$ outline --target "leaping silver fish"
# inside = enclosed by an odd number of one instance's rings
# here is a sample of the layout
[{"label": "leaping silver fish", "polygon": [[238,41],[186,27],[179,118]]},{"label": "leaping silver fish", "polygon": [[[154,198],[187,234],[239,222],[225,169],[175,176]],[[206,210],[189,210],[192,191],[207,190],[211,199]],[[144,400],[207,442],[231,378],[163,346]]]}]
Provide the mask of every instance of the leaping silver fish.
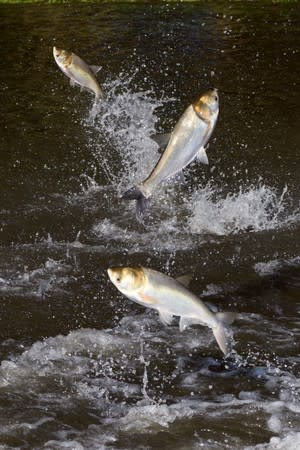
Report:
[{"label": "leaping silver fish", "polygon": [[170,139],[166,148],[150,175],[139,185],[130,189],[123,194],[122,198],[132,200],[136,200],[136,216],[140,220],[148,206],[149,198],[157,186],[162,182],[175,175],[192,162],[196,158],[204,164],[208,164],[208,159],[206,154],[205,147],[215,127],[219,111],[219,99],[217,89],[210,89],[200,96],[198,100],[187,108],[177,123],[170,137]]},{"label": "leaping silver fish", "polygon": [[53,55],[56,62],[59,67],[64,74],[70,78],[70,83],[74,85],[74,83],[91,91],[95,93],[95,99],[103,98],[103,93],[97,80],[95,74],[100,70],[100,66],[90,66],[86,63],[78,56],[72,52],[53,47]]},{"label": "leaping silver fish", "polygon": [[192,293],[180,282],[172,278],[152,269],[141,267],[115,267],[108,269],[108,274],[111,281],[117,288],[121,292],[131,300],[147,307],[157,310],[163,323],[170,324],[174,316],[180,316],[179,328],[181,332],[190,325],[195,324],[200,324],[205,325],[212,329],[215,338],[223,354],[226,355],[231,352],[231,341],[226,329],[227,325],[231,324],[235,318],[236,314],[231,312],[213,313],[197,296]]}]

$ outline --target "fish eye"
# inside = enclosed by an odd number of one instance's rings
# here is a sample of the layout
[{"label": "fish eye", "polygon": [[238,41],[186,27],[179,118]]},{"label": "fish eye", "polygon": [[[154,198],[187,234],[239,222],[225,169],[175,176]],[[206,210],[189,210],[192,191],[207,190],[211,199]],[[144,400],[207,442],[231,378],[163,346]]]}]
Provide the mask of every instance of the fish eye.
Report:
[{"label": "fish eye", "polygon": [[120,282],[121,280],[120,276],[119,278],[118,276],[116,279],[117,282]]},{"label": "fish eye", "polygon": [[218,101],[218,97],[216,95],[214,98],[215,101]]}]

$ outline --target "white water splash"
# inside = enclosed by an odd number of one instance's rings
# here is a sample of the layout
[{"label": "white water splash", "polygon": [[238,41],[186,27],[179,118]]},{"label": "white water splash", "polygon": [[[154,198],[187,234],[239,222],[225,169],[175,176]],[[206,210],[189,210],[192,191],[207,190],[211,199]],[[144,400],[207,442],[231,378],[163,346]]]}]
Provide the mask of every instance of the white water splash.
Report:
[{"label": "white water splash", "polygon": [[[153,167],[158,158],[157,144],[151,139],[151,135],[155,134],[155,125],[158,119],[155,114],[155,110],[160,107],[167,101],[162,98],[157,100],[152,90],[135,92],[130,88],[136,74],[130,75],[121,73],[119,77],[114,80],[106,81],[104,87],[106,94],[105,100],[94,107],[85,123],[86,126],[91,128],[98,133],[97,143],[93,143],[93,152],[96,161],[105,173],[109,181],[115,185],[119,185],[121,189],[135,181],[137,177],[139,181],[148,174],[149,167]],[[168,102],[173,100],[168,98]]]},{"label": "white water splash", "polygon": [[299,212],[289,212],[286,199],[288,190],[286,186],[280,194],[274,189],[262,184],[257,187],[240,188],[239,192],[235,194],[228,194],[224,197],[221,193],[217,192],[209,185],[195,193],[191,202],[193,209],[189,221],[190,230],[194,233],[206,232],[221,235],[235,234],[242,231],[260,231],[280,228],[288,225],[293,222],[298,221],[300,217]]},{"label": "white water splash", "polygon": [[[231,375],[227,372],[213,373],[208,367],[215,362],[213,358],[199,359],[199,364],[191,366],[187,356],[191,351],[189,340],[194,339],[195,329],[180,333],[170,327],[158,326],[157,320],[150,321],[147,313],[132,317],[127,316],[115,329],[100,330],[84,329],[71,332],[66,336],[59,335],[35,343],[20,355],[3,361],[0,367],[0,382],[1,394],[13,390],[18,397],[24,396],[29,408],[36,411],[35,419],[28,421],[28,412],[25,407],[18,414],[11,432],[10,412],[19,405],[9,404],[8,416],[2,415],[0,421],[0,438],[19,432],[25,433],[27,439],[32,439],[32,435],[44,432],[43,428],[45,423],[51,426],[51,433],[46,433],[44,448],[67,448],[72,441],[72,448],[115,448],[112,444],[123,436],[140,439],[145,434],[153,435],[168,429],[172,433],[175,427],[183,425],[192,418],[199,423],[198,429],[201,435],[200,423],[212,421],[221,425],[226,417],[236,417],[240,420],[248,419],[250,428],[249,435],[257,426],[257,418],[274,433],[280,433],[283,437],[274,437],[272,442],[285,442],[286,425],[285,416],[296,423],[299,411],[295,390],[300,381],[295,377],[278,369],[264,368],[265,385],[255,383],[255,392],[248,392],[249,377],[241,377],[238,382],[240,391],[235,389],[230,393],[222,394],[218,385]],[[69,416],[91,414],[96,422],[87,428],[68,425]],[[173,394],[171,403],[164,385],[169,381],[177,386],[177,395]],[[191,437],[189,443],[196,448],[200,441],[208,445],[207,437]],[[156,396],[160,393],[159,401],[154,402],[148,395],[151,383]],[[163,359],[169,363],[162,373],[155,364]],[[267,443],[252,449],[272,449]],[[159,390],[153,388],[153,382],[159,380]],[[290,435],[292,445],[298,437]],[[141,347],[141,339],[150,345]],[[166,349],[172,348],[172,358]],[[202,346],[204,340],[200,338],[198,345]],[[254,371],[249,371],[250,378],[254,376]],[[144,373],[141,369],[141,362],[144,366]],[[55,414],[59,409],[63,414]],[[176,361],[171,361],[175,355]]]},{"label": "white water splash", "polygon": [[247,447],[245,447],[245,450],[299,450],[300,446],[300,432],[291,432],[282,438],[280,437],[273,437],[271,438],[269,443],[265,444],[259,444],[255,446]]},{"label": "white water splash", "polygon": [[300,257],[294,257],[296,258],[291,258],[286,260],[280,259],[273,260],[266,262],[259,262],[254,265],[254,270],[261,276],[266,276],[271,275],[278,272],[281,269],[285,267],[298,267],[300,264]]},{"label": "white water splash", "polygon": [[[238,192],[229,192],[216,187],[212,178],[210,183],[191,194],[182,193],[182,186],[175,183],[160,186],[153,196],[150,214],[153,219],[138,237],[143,246],[147,246],[147,241],[154,242],[156,247],[168,248],[176,242],[176,246],[188,248],[194,244],[194,240],[188,237],[208,234],[223,236],[248,231],[261,231],[282,228],[300,220],[300,212],[292,209],[288,186],[279,191],[273,187],[265,185],[262,180],[256,185],[242,185]],[[151,172],[159,157],[156,144],[151,138],[157,131],[158,118],[157,109],[175,101],[173,98],[159,97],[150,88],[147,92],[137,91],[135,80],[137,72],[130,75],[122,73],[115,79],[107,80],[104,86],[106,98],[95,106],[83,124],[98,137],[91,139],[90,144],[96,167],[94,177],[82,176],[82,192],[88,194],[102,189],[95,180],[97,171],[103,172],[110,186],[105,195],[111,197],[110,202],[114,205],[114,201],[126,189],[141,181]],[[110,205],[106,205],[108,215],[100,222],[94,224],[93,230],[96,236],[103,237],[108,233],[108,238],[115,235],[117,240],[123,240],[124,236],[132,243],[136,242],[137,233],[128,231],[128,220],[135,220],[135,202],[120,201],[118,218],[110,217]],[[178,110],[178,118],[182,111]],[[176,121],[176,115],[171,119]]]},{"label": "white water splash", "polygon": [[[247,232],[257,232],[284,228],[299,221],[300,215],[299,211],[290,211],[288,196],[288,192],[286,188],[280,193],[270,187],[263,185],[241,189],[238,193],[225,195],[218,191],[210,184],[193,194],[189,200],[186,196],[184,200],[175,198],[169,190],[166,195],[168,199],[153,208],[152,219],[144,228],[131,226],[134,219],[134,203],[132,207],[132,219],[128,211],[122,216],[106,218],[96,222],[93,226],[92,231],[101,240],[113,242],[120,242],[131,252],[150,248],[155,251],[193,248],[195,244],[201,245],[198,235],[202,235],[202,241],[206,243],[209,235],[211,240],[214,235],[223,236]],[[169,206],[173,201],[173,208]]]},{"label": "white water splash", "polygon": [[150,362],[145,360],[144,356],[144,352],[143,350],[144,346],[142,342],[141,343],[141,348],[140,361],[144,366],[144,372],[143,379],[142,392],[144,399],[145,400],[141,403],[148,405],[151,404],[155,404],[155,401],[150,398],[149,395],[147,391],[148,382],[148,378],[147,367],[149,366]]},{"label": "white water splash", "polygon": [[[43,298],[49,291],[58,290],[62,293],[66,284],[68,283],[70,274],[73,270],[72,265],[63,260],[56,260],[49,258],[39,267],[31,270],[26,266],[24,266],[23,270],[15,270],[15,268],[10,272],[13,272],[0,277],[0,292],[12,294],[17,293],[15,294],[29,295]],[[52,240],[50,243],[48,237],[47,242],[52,245]]]}]

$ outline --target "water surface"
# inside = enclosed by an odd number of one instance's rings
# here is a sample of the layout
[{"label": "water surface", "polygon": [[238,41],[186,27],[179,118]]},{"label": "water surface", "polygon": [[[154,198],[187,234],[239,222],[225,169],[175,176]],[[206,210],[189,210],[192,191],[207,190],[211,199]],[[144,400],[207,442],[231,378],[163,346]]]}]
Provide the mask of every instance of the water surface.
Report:
[{"label": "water surface", "polygon": [[[0,308],[0,447],[28,449],[198,449],[298,449],[300,444],[299,359],[300,264],[299,153],[298,113],[299,95],[299,3],[237,2],[138,3],[126,3],[0,6],[2,28],[0,82],[1,99],[0,176],[1,201]],[[232,326],[238,362],[224,361],[209,329],[195,325],[180,334],[177,320],[167,327],[160,323],[157,314],[125,299],[108,281],[106,267],[125,264],[149,266],[175,277],[187,273],[194,274],[190,288],[214,310],[239,312],[239,318]],[[151,200],[151,212],[142,226],[135,220],[134,203],[121,200],[121,193],[146,177],[160,156],[151,134],[170,131],[186,107],[210,86],[218,87],[220,98],[220,116],[208,149],[209,167],[194,163],[184,171],[184,182],[176,181],[161,186]],[[91,94],[71,86],[52,58],[52,45],[72,50],[90,63],[103,66],[98,78],[107,97],[96,107]]]}]

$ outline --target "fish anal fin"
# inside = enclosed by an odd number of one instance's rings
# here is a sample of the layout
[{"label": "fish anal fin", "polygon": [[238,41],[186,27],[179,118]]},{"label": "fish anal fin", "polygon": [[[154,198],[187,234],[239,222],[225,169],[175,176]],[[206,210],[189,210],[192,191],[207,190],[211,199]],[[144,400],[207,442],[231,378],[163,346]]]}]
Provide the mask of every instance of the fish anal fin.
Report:
[{"label": "fish anal fin", "polygon": [[185,330],[188,327],[195,324],[200,324],[202,320],[195,318],[181,316],[180,319],[179,324],[179,328],[181,332]]},{"label": "fish anal fin", "polygon": [[196,156],[197,160],[198,161],[203,164],[208,165],[209,163],[205,148],[203,147],[201,147],[198,151]]},{"label": "fish anal fin", "polygon": [[94,74],[96,74],[101,70],[101,66],[93,65],[89,65],[89,67]]},{"label": "fish anal fin", "polygon": [[231,325],[236,318],[237,316],[237,314],[233,312],[218,312],[217,311],[216,316],[218,319],[219,320],[226,325]]},{"label": "fish anal fin", "polygon": [[170,325],[173,319],[173,315],[168,312],[167,312],[163,310],[159,310],[159,316],[161,321],[166,325]]}]

